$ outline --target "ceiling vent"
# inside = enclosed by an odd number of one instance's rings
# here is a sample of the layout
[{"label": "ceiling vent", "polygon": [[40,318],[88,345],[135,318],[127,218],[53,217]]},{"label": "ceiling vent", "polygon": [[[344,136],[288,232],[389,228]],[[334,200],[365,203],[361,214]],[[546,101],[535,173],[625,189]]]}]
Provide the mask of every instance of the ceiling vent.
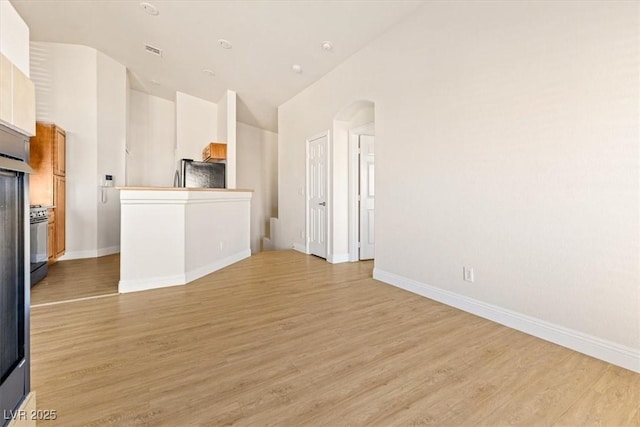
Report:
[{"label": "ceiling vent", "polygon": [[154,55],[162,57],[162,50],[158,48],[149,45],[145,45],[145,50],[149,53],[153,54]]}]

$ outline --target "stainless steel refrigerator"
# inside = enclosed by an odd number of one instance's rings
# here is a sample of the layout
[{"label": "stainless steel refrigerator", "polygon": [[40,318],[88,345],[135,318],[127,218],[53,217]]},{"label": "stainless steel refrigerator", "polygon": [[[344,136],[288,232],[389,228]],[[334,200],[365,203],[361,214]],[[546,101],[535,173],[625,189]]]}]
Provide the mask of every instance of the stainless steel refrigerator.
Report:
[{"label": "stainless steel refrigerator", "polygon": [[227,166],[223,163],[211,163],[194,161],[190,159],[183,159],[179,162],[174,181],[174,187],[202,188],[226,188],[225,170]]}]

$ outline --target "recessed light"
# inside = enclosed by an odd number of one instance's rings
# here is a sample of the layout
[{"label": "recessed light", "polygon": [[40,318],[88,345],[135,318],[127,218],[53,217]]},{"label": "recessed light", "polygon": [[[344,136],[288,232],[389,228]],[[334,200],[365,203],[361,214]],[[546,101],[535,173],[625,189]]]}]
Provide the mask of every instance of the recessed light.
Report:
[{"label": "recessed light", "polygon": [[323,41],[321,45],[323,50],[329,52],[333,51],[333,44],[329,41]]},{"label": "recessed light", "polygon": [[206,68],[201,71],[209,76],[215,76],[215,72],[211,69],[207,68]]},{"label": "recessed light", "polygon": [[302,72],[302,67],[298,64],[293,64],[292,66],[292,70],[294,73],[301,74]]},{"label": "recessed light", "polygon": [[150,83],[154,85],[160,85],[160,82],[154,79],[153,79],[149,81],[151,82]]},{"label": "recessed light", "polygon": [[219,38],[218,43],[222,48],[226,49],[230,49],[233,47],[232,44],[228,40],[224,39],[220,39]]},{"label": "recessed light", "polygon": [[146,2],[141,2],[140,5],[143,10],[150,15],[155,16],[159,15],[159,11],[158,11],[157,7],[150,3],[145,1]]}]

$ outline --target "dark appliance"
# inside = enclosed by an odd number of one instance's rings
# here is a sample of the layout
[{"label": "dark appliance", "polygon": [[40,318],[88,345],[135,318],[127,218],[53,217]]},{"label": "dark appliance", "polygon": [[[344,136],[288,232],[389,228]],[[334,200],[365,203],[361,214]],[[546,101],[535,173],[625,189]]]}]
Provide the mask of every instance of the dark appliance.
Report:
[{"label": "dark appliance", "polygon": [[26,175],[32,171],[28,164],[28,138],[6,127],[0,126],[0,316],[0,411],[4,416],[0,420],[0,425],[6,425],[9,421],[6,416],[18,407],[30,390],[29,335],[29,279],[25,268],[27,260],[26,245],[27,224],[26,207],[26,197],[28,189]]},{"label": "dark appliance", "polygon": [[41,205],[32,205],[30,208],[29,220],[30,218],[30,262],[31,288],[48,274],[48,208]]},{"label": "dark appliance", "polygon": [[178,171],[176,173],[174,183],[174,187],[203,188],[225,188],[226,184],[225,175],[226,164],[222,163],[216,163],[200,162],[189,159],[182,159],[179,163]]}]

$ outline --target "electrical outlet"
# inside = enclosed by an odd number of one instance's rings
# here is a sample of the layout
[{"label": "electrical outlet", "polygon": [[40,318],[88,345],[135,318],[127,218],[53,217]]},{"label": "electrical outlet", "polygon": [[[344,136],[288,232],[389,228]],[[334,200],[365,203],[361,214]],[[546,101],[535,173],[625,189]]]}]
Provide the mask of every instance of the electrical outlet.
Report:
[{"label": "electrical outlet", "polygon": [[219,250],[222,251],[224,247],[224,241],[220,241],[219,244]]},{"label": "electrical outlet", "polygon": [[305,232],[304,230],[300,230],[299,234],[300,236],[300,238],[304,239],[305,237]]},{"label": "electrical outlet", "polygon": [[463,266],[463,280],[469,282],[474,282],[474,269],[471,267],[469,267]]}]

